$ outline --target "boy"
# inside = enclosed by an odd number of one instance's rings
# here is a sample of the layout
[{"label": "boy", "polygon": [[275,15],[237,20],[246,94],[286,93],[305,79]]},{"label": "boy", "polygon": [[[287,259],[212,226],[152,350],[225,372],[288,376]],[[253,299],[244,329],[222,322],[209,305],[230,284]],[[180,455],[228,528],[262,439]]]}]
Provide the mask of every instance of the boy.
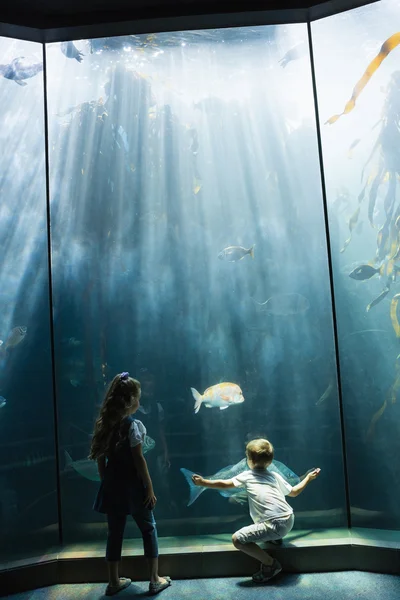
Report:
[{"label": "boy", "polygon": [[292,529],[294,522],[293,508],[285,501],[285,495],[294,497],[301,493],[309,483],[319,475],[320,469],[315,469],[311,472],[299,483],[293,487],[282,478],[279,474],[267,471],[275,454],[272,445],[267,439],[256,439],[249,442],[246,447],[246,454],[249,470],[243,472],[229,480],[207,480],[198,475],[192,475],[194,485],[220,489],[227,489],[235,487],[245,487],[248,495],[250,514],[254,523],[235,532],[232,537],[232,542],[236,548],[255,558],[261,562],[261,569],[252,576],[253,582],[264,583],[280,572],[282,568],[278,561],[261,549],[255,542],[263,542],[281,539]]}]

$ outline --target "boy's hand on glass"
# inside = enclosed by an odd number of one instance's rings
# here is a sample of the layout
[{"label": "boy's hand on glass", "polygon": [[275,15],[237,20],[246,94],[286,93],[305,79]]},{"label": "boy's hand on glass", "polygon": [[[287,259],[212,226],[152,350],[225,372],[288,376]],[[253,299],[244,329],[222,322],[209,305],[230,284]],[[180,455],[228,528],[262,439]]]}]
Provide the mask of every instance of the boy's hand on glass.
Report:
[{"label": "boy's hand on glass", "polygon": [[201,476],[194,474],[192,476],[192,480],[195,485],[197,486],[201,486],[203,482],[203,478]]},{"label": "boy's hand on glass", "polygon": [[145,507],[151,510],[155,507],[157,500],[157,499],[153,491],[149,492],[148,492],[144,500],[144,503]]},{"label": "boy's hand on glass", "polygon": [[312,480],[314,479],[320,474],[321,470],[320,468],[316,468],[308,474],[309,479]]}]

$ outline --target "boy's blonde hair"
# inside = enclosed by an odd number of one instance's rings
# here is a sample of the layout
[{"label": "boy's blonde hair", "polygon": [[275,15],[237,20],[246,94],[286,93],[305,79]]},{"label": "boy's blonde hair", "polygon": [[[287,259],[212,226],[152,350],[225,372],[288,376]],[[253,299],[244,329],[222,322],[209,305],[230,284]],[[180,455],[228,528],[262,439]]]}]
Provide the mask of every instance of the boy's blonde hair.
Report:
[{"label": "boy's blonde hair", "polygon": [[269,465],[272,461],[274,456],[274,449],[272,444],[268,440],[261,438],[252,440],[246,444],[246,455],[252,462],[256,468],[264,468]]}]

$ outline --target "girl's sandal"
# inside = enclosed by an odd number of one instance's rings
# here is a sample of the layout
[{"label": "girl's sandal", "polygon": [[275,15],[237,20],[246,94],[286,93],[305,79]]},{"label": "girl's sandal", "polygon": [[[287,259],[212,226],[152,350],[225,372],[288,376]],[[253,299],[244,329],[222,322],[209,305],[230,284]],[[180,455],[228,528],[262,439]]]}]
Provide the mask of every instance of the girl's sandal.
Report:
[{"label": "girl's sandal", "polygon": [[155,583],[150,582],[149,587],[149,595],[153,595],[157,594],[165,589],[171,585],[171,578],[168,576],[163,576],[163,578],[167,581],[164,583],[159,582]]},{"label": "girl's sandal", "polygon": [[115,586],[111,586],[109,583],[107,586],[105,593],[106,596],[112,596],[123,590],[130,586],[131,582],[131,579],[127,578],[120,578],[119,583],[119,584]]}]

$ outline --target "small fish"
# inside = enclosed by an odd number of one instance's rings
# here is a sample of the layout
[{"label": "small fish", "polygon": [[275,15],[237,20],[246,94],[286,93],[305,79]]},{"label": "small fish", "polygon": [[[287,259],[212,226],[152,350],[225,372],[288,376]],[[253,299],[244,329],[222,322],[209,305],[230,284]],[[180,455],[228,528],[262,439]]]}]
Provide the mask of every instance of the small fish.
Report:
[{"label": "small fish", "polygon": [[236,262],[242,260],[246,255],[250,255],[254,259],[254,249],[255,245],[253,244],[249,249],[239,246],[231,246],[226,248],[219,253],[218,256],[219,259],[224,260],[231,262]]},{"label": "small fish", "polygon": [[74,337],[69,337],[71,338],[64,338],[61,340],[62,344],[64,344],[70,347],[77,347],[81,345],[82,345],[82,341],[79,340]]},{"label": "small fish", "polygon": [[4,397],[0,396],[0,409],[4,407],[6,404],[6,399]]},{"label": "small fish", "polygon": [[244,399],[241,388],[236,384],[228,382],[223,382],[210,387],[206,389],[202,396],[195,388],[191,388],[192,393],[195,400],[195,404],[194,409],[196,414],[198,413],[203,402],[205,407],[211,408],[216,407],[222,410],[226,409],[232,405],[243,403]]},{"label": "small fish", "polygon": [[67,41],[69,42],[62,42],[61,45],[61,51],[66,57],[71,59],[75,59],[79,62],[82,62],[83,58],[84,55],[77,48],[72,41]]},{"label": "small fish", "polygon": [[355,139],[357,140],[352,141],[354,142],[350,145],[348,152],[348,158],[351,159],[352,157],[353,152],[352,152],[356,146],[360,143],[361,139],[359,138]]},{"label": "small fish", "polygon": [[302,40],[286,52],[284,56],[279,61],[280,67],[284,68],[291,62],[297,60],[305,55],[307,48]]},{"label": "small fish", "polygon": [[[230,479],[249,469],[246,458],[234,465],[230,465],[220,470],[213,475],[205,477],[211,480],[224,479]],[[269,471],[278,473],[293,486],[302,480],[284,464],[274,459],[268,469]],[[189,485],[190,493],[189,501],[187,506],[193,504],[198,497],[208,488],[195,485],[192,480],[193,471],[183,468],[179,468]],[[234,499],[232,498],[238,497],[238,502],[242,503],[246,501],[243,488],[230,488],[218,490],[221,496]]]},{"label": "small fish", "polygon": [[333,390],[334,385],[333,382],[330,382],[328,386],[324,392],[320,397],[315,404],[317,406],[319,405],[327,399],[331,394]]},{"label": "small fish", "polygon": [[368,312],[374,307],[382,301],[388,294],[390,290],[390,286],[386,286],[383,290],[366,308],[366,312]]},{"label": "small fish", "polygon": [[375,268],[370,265],[361,265],[354,269],[348,276],[354,279],[360,281],[366,280],[372,277],[377,274],[381,275],[381,268]]},{"label": "small fish", "polygon": [[7,338],[4,346],[5,350],[16,346],[23,341],[27,333],[27,326],[19,326],[12,329]]},{"label": "small fish", "polygon": [[259,309],[266,312],[267,314],[280,317],[300,314],[304,313],[310,309],[310,303],[308,299],[300,294],[296,293],[289,293],[287,294],[278,294],[271,297],[263,303],[261,303],[252,298],[255,303],[260,306],[265,306],[265,309]]},{"label": "small fish", "polygon": [[193,180],[193,192],[196,196],[199,193],[202,187],[202,182],[198,177],[194,177]]}]

